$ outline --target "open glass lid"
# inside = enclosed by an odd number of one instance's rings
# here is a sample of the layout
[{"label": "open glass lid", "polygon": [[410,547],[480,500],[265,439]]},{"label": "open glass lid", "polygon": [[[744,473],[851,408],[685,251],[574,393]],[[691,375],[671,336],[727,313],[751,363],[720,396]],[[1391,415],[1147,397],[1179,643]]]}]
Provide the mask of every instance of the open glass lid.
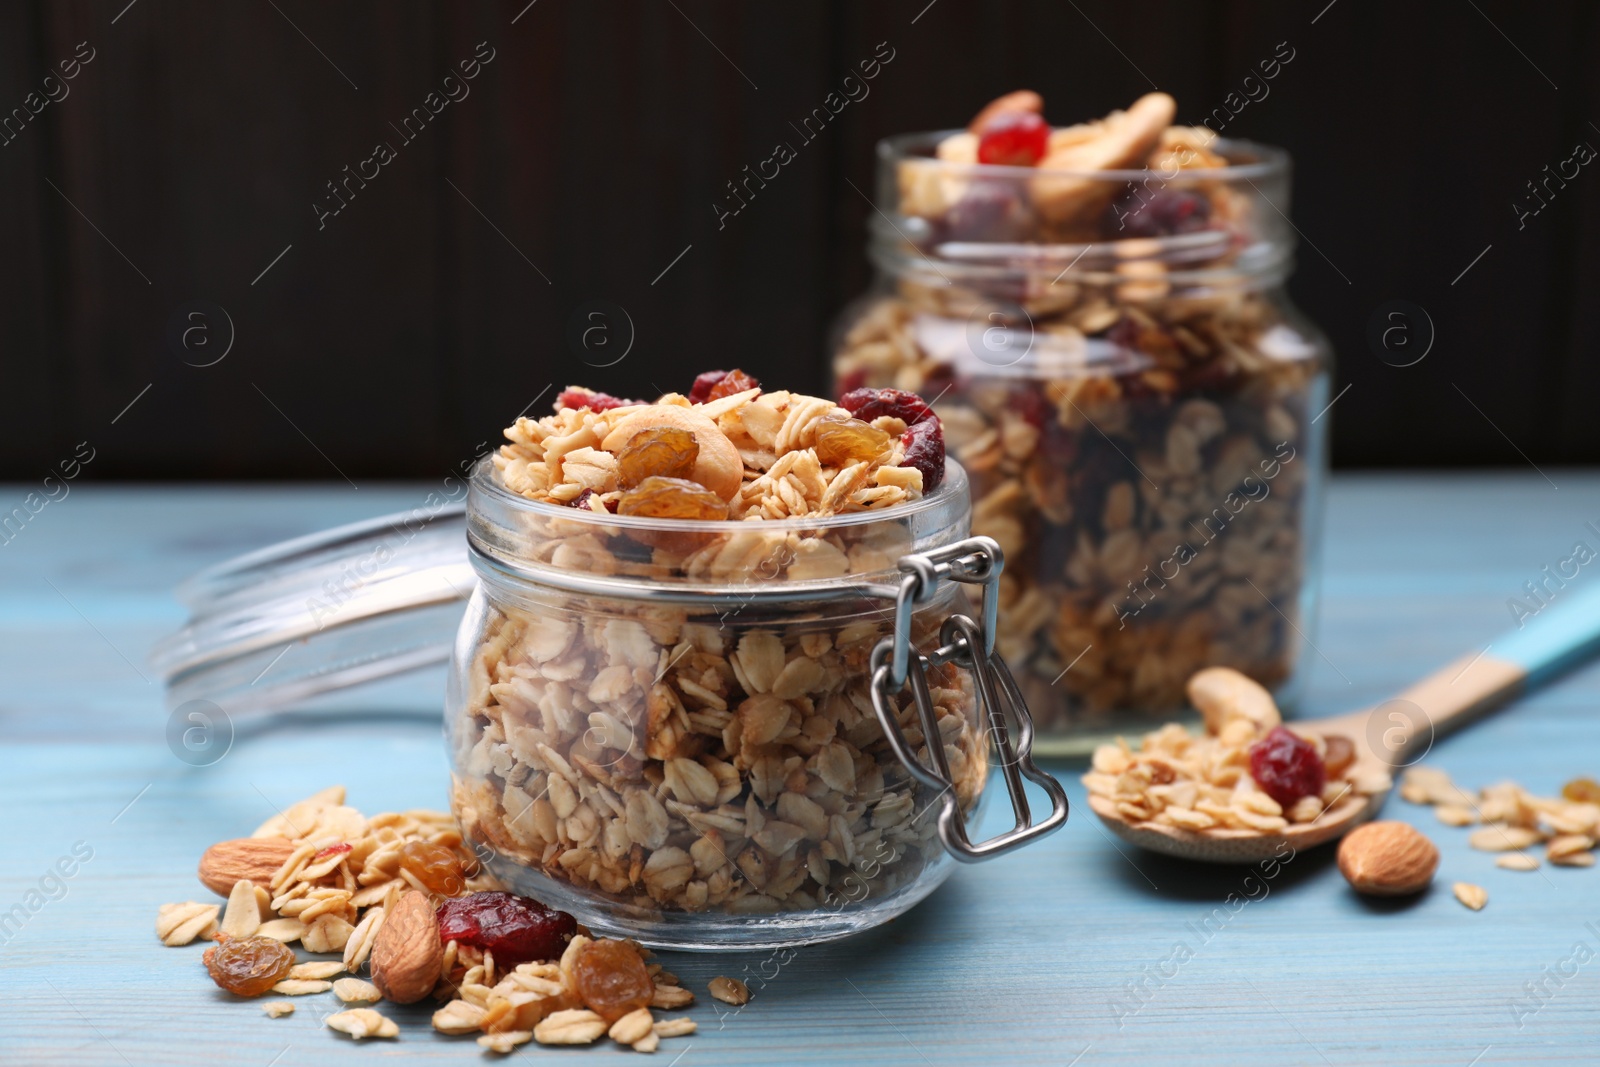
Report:
[{"label": "open glass lid", "polygon": [[477,583],[468,560],[464,503],[393,514],[287,541],[215,565],[187,579],[175,592],[191,613],[183,628],[154,647],[150,661],[163,675],[169,709],[197,700],[210,701],[231,714],[282,709],[340,690],[447,662],[465,604]]}]

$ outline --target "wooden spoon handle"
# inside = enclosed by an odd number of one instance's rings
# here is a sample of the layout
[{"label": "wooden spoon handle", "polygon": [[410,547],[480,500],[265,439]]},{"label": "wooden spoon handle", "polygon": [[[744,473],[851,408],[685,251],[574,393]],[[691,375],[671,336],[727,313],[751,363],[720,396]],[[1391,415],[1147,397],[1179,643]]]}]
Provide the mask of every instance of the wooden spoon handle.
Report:
[{"label": "wooden spoon handle", "polygon": [[1414,684],[1392,700],[1327,725],[1335,731],[1341,727],[1365,740],[1377,756],[1395,767],[1413,761],[1419,749],[1437,737],[1497,707],[1513,697],[1550,680],[1594,654],[1600,647],[1600,584],[1592,584],[1584,589],[1563,593],[1559,589],[1533,615],[1521,617],[1518,628],[1496,639],[1480,653],[1464,656]]}]

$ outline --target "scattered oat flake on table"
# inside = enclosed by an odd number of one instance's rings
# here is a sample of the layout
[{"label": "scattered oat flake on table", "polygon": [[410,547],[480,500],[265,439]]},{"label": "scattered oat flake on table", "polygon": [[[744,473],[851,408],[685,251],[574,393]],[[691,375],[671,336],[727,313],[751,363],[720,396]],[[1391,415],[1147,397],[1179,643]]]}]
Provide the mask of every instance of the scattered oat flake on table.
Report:
[{"label": "scattered oat flake on table", "polygon": [[398,1025],[391,1019],[370,1008],[356,1008],[339,1012],[329,1016],[325,1021],[329,1028],[345,1033],[358,1040],[369,1037],[390,1038],[398,1036],[399,1030]]},{"label": "scattered oat flake on table", "polygon": [[534,1036],[533,1031],[504,1031],[481,1036],[477,1039],[477,1043],[487,1050],[503,1054],[509,1054],[517,1047],[530,1041]]},{"label": "scattered oat flake on table", "polygon": [[1548,855],[1547,857],[1552,865],[1571,867],[1593,867],[1597,860],[1592,852],[1574,852],[1557,855]]},{"label": "scattered oat flake on table", "polygon": [[198,938],[209,938],[217,929],[217,920],[220,909],[218,905],[209,905],[191,902],[163,904],[159,909],[156,931],[163,944],[172,947],[186,945]]},{"label": "scattered oat flake on table", "polygon": [[584,1009],[568,1009],[555,1012],[540,1021],[534,1028],[533,1036],[540,1044],[589,1044],[607,1032],[608,1027],[604,1019],[595,1012]]},{"label": "scattered oat flake on table", "polygon": [[1506,869],[1520,871],[1531,871],[1539,869],[1540,863],[1537,858],[1524,852],[1513,852],[1500,855],[1496,860],[1496,866]]},{"label": "scattered oat flake on table", "polygon": [[1526,827],[1514,826],[1490,825],[1475,831],[1469,835],[1468,842],[1472,848],[1492,852],[1521,850],[1540,841],[1545,836],[1538,831]]},{"label": "scattered oat flake on table", "polygon": [[358,978],[346,977],[334,981],[332,987],[335,996],[344,1003],[355,1003],[374,1002],[381,999],[381,994],[371,982]]},{"label": "scattered oat flake on table", "polygon": [[291,979],[314,980],[332,979],[336,975],[340,974],[344,969],[342,961],[310,961],[298,964],[291,968],[289,975]]},{"label": "scattered oat flake on table", "polygon": [[1411,804],[1424,805],[1430,803],[1430,794],[1426,789],[1411,783],[1407,783],[1400,787],[1399,794],[1403,800]]},{"label": "scattered oat flake on table", "polygon": [[1453,892],[1457,900],[1467,907],[1475,911],[1479,911],[1486,905],[1488,898],[1487,892],[1482,887],[1469,883],[1457,882],[1453,884]]},{"label": "scattered oat flake on table", "polygon": [[284,943],[288,943],[299,940],[306,932],[306,925],[297,919],[289,918],[279,918],[263,923],[256,932],[255,936],[268,937]]},{"label": "scattered oat flake on table", "polygon": [[1547,856],[1553,863],[1561,859],[1587,853],[1595,844],[1594,839],[1584,834],[1563,834],[1550,839],[1546,846]]},{"label": "scattered oat flake on table", "polygon": [[296,996],[319,993],[329,990],[333,986],[330,982],[323,980],[313,980],[289,978],[280,981],[271,987],[271,991],[288,996]]},{"label": "scattered oat flake on table", "polygon": [[268,1002],[262,1005],[263,1012],[271,1018],[278,1018],[292,1014],[295,1010],[295,1006],[291,1001],[280,1000]]},{"label": "scattered oat flake on table", "polygon": [[656,1022],[654,1028],[655,1035],[661,1038],[667,1038],[690,1035],[696,1032],[697,1024],[694,1020],[684,1017],[679,1017]]},{"label": "scattered oat flake on table", "polygon": [[247,879],[237,881],[229,894],[227,903],[220,925],[221,932],[232,938],[245,938],[254,936],[262,924],[264,907],[270,911],[270,899],[266,891]]},{"label": "scattered oat flake on table", "polygon": [[622,1016],[615,1021],[608,1032],[608,1036],[619,1043],[631,1046],[653,1033],[654,1020],[648,1008],[639,1008]]},{"label": "scattered oat flake on table", "polygon": [[458,1035],[470,1033],[480,1030],[487,1013],[484,1007],[460,999],[451,1001],[432,1015],[432,1024],[436,1030],[446,1034]]},{"label": "scattered oat flake on table", "polygon": [[747,985],[740,980],[719,976],[712,979],[709,984],[709,991],[713,998],[728,1004],[736,1006],[741,1006],[749,1002],[751,995]]}]

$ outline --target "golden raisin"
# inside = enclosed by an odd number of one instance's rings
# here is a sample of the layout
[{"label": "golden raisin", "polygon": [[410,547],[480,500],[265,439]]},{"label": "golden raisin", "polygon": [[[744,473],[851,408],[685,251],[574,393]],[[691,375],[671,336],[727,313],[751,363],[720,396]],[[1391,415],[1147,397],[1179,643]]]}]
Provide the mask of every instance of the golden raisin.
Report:
[{"label": "golden raisin", "polygon": [[424,841],[410,841],[402,847],[399,863],[402,869],[413,875],[422,886],[435,893],[449,897],[458,896],[464,890],[464,874],[462,864],[454,851],[444,846]]},{"label": "golden raisin", "polygon": [[699,452],[699,446],[692,431],[678,427],[666,426],[649,426],[635,433],[616,454],[619,481],[623,489],[633,489],[647,478],[653,476],[688,479],[693,473]]},{"label": "golden raisin", "polygon": [[1325,738],[1324,762],[1327,779],[1335,779],[1355,761],[1355,751],[1353,743],[1347,738],[1340,735],[1330,735]]},{"label": "golden raisin", "polygon": [[1600,783],[1589,777],[1580,777],[1567,782],[1562,789],[1562,797],[1571,802],[1600,804]]},{"label": "golden raisin", "polygon": [[221,989],[240,996],[253,997],[266,993],[277,983],[285,978],[295,963],[295,953],[289,946],[272,938],[256,936],[242,939],[229,939],[205,952],[204,963],[211,977]]},{"label": "golden raisin", "polygon": [[889,449],[890,439],[888,434],[861,420],[851,418],[847,419],[824,419],[819,423],[816,433],[816,452],[820,461],[826,466],[843,466],[850,463],[874,460]]},{"label": "golden raisin", "polygon": [[719,496],[695,482],[675,477],[652,476],[646,478],[637,486],[622,492],[617,509],[619,515],[677,519],[724,520],[728,515],[728,504]]},{"label": "golden raisin", "polygon": [[649,1004],[654,995],[654,983],[638,951],[629,943],[601,938],[583,947],[575,963],[574,974],[579,995],[589,1008],[610,1022]]}]

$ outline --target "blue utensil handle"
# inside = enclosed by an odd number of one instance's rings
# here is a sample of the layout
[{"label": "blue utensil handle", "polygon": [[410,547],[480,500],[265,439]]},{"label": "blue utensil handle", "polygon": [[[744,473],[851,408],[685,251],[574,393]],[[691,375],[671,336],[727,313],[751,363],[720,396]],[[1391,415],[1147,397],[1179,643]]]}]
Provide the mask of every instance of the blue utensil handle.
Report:
[{"label": "blue utensil handle", "polygon": [[1524,689],[1540,685],[1594,654],[1600,647],[1600,584],[1592,581],[1581,588],[1561,591],[1518,628],[1495,640],[1489,647],[1487,654],[1520,667],[1526,674]]},{"label": "blue utensil handle", "polygon": [[[1427,730],[1413,730],[1392,746],[1382,733],[1391,766],[1400,766],[1416,749],[1548,681],[1600,651],[1600,581],[1586,587],[1560,591],[1516,629],[1497,637],[1484,651],[1460,657],[1409,687],[1397,698],[1421,709]],[[1345,727],[1372,736],[1371,715],[1393,716],[1387,704],[1353,714]]]}]

